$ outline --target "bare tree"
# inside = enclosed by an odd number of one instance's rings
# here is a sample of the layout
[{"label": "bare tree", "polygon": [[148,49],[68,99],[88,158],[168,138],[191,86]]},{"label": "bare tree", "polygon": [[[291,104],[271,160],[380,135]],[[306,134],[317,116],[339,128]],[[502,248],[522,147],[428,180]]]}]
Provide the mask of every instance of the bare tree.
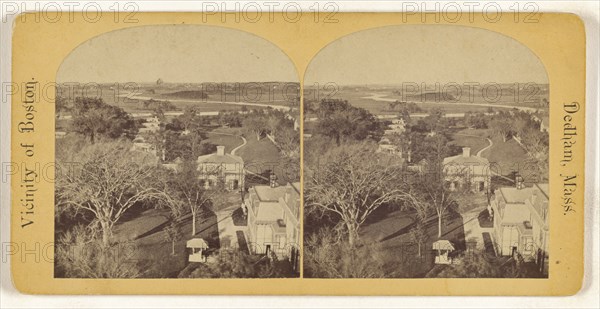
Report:
[{"label": "bare tree", "polygon": [[293,127],[282,127],[278,130],[276,134],[277,146],[285,156],[291,159],[299,157],[300,147],[300,138],[299,133],[292,128]]},{"label": "bare tree", "polygon": [[453,193],[448,186],[448,181],[456,180],[464,182],[469,180],[468,169],[461,165],[444,165],[443,161],[446,154],[446,150],[445,140],[441,138],[435,138],[429,150],[427,162],[425,169],[411,176],[410,184],[409,205],[417,212],[417,220],[421,222],[425,222],[431,212],[435,212],[438,218],[438,238],[442,236],[443,217],[447,214],[449,209],[454,205]]},{"label": "bare tree", "polygon": [[261,137],[267,129],[268,126],[265,117],[264,113],[259,111],[255,111],[255,112],[248,114],[248,117],[244,119],[242,123],[244,127],[248,130],[252,132],[256,135],[257,140],[260,140]]},{"label": "bare tree", "polygon": [[196,225],[197,219],[203,208],[208,206],[210,202],[214,199],[216,195],[220,192],[221,186],[218,185],[211,188],[206,188],[199,178],[199,173],[196,168],[195,162],[184,161],[179,171],[171,175],[168,185],[169,189],[168,188],[169,195],[173,200],[174,205],[169,207],[187,207],[192,215],[192,236],[195,236],[197,232]]},{"label": "bare tree", "polygon": [[164,229],[164,233],[163,235],[166,242],[170,242],[172,250],[171,255],[176,255],[175,250],[175,243],[182,238],[182,236],[181,232],[177,226],[176,221],[172,220],[170,224]]},{"label": "bare tree", "polygon": [[428,238],[428,235],[424,225],[424,222],[420,221],[418,221],[415,226],[415,227],[410,230],[410,235],[413,240],[417,244],[418,250],[418,256],[421,257],[422,255],[422,248]]},{"label": "bare tree", "polygon": [[133,243],[121,243],[109,248],[104,248],[97,237],[98,234],[93,227],[87,227],[79,225],[58,235],[55,246],[55,273],[57,277],[84,278],[134,278],[141,277],[144,273],[139,267],[136,262],[135,255],[137,248]]},{"label": "bare tree", "polygon": [[340,236],[337,231],[330,228],[323,228],[307,237],[305,244],[304,254],[305,276],[315,278],[382,278],[391,274],[384,271],[384,261],[389,258],[379,244],[367,244],[357,247],[351,247],[339,241]]},{"label": "bare tree", "polygon": [[435,169],[417,176],[418,177],[414,183],[418,188],[420,194],[412,196],[413,203],[422,205],[417,207],[430,207],[436,213],[438,220],[438,238],[442,237],[443,225],[443,218],[454,204],[453,193],[447,185],[446,180],[446,172],[439,165]]},{"label": "bare tree", "polygon": [[274,138],[276,138],[276,134],[279,129],[283,124],[284,115],[282,114],[277,113],[277,111],[271,111],[267,116],[266,114],[265,125],[266,129],[269,131],[270,135]]},{"label": "bare tree", "polygon": [[123,216],[126,212],[136,204],[165,198],[165,193],[153,184],[156,158],[150,155],[139,152],[130,151],[132,144],[118,141],[117,142],[99,143],[85,147],[79,151],[73,149],[69,152],[70,158],[57,155],[56,198],[58,213],[67,212],[76,213],[82,211],[92,214],[94,218],[94,222],[100,225],[101,229],[103,246],[108,247],[114,226]]},{"label": "bare tree", "polygon": [[510,137],[513,130],[513,128],[511,124],[507,119],[508,116],[504,115],[499,115],[495,117],[488,123],[489,128],[497,135],[503,138],[503,142],[506,142],[509,137]]},{"label": "bare tree", "polygon": [[349,244],[353,246],[358,238],[360,228],[370,214],[380,206],[407,198],[407,193],[402,177],[401,166],[396,156],[381,154],[374,151],[374,145],[369,143],[359,143],[340,146],[332,149],[324,154],[318,165],[311,167],[307,174],[306,191],[306,198],[308,210],[319,212],[323,214],[328,213],[336,214],[346,228]]}]

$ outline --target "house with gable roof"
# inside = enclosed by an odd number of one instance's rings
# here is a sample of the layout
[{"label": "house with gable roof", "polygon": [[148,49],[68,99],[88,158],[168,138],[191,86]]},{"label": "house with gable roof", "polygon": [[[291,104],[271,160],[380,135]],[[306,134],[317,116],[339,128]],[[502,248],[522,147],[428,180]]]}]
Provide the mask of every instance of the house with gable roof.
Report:
[{"label": "house with gable roof", "polygon": [[245,180],[244,160],[240,157],[235,155],[225,153],[225,146],[217,146],[217,153],[199,156],[197,160],[197,169],[199,173],[199,179],[204,182],[204,186],[208,188],[216,186],[218,182],[222,182],[228,190],[240,190],[244,188]]},{"label": "house with gable roof", "polygon": [[464,189],[468,189],[474,192],[488,192],[491,180],[490,163],[486,158],[471,155],[471,151],[470,147],[462,147],[462,153],[458,155],[444,158],[443,163],[443,168],[445,180],[448,183],[450,190],[456,190],[460,188]]},{"label": "house with gable roof", "polygon": [[548,222],[548,213],[549,189],[548,184],[535,184],[530,187],[524,186],[522,182],[517,180],[515,187],[504,187],[497,189],[494,193],[494,198],[490,201],[491,213],[493,217],[493,232],[492,236],[497,254],[503,256],[508,256],[519,254],[527,261],[534,261],[538,266],[541,273],[548,275],[548,239],[549,235]]},{"label": "house with gable roof", "polygon": [[257,185],[250,188],[247,196],[244,202],[247,209],[248,221],[248,238],[250,245],[250,252],[253,254],[268,254],[273,253],[280,259],[288,259],[297,270],[299,266],[300,211],[300,182],[289,183],[284,186],[278,186],[276,182],[271,182],[271,185]]}]

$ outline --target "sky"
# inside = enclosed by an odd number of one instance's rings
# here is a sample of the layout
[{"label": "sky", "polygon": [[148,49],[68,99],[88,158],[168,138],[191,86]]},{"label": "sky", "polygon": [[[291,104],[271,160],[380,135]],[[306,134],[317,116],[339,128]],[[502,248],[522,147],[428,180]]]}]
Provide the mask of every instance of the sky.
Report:
[{"label": "sky", "polygon": [[543,84],[548,83],[545,68],[538,58],[526,47],[513,39],[492,31],[470,27],[438,25],[429,26],[425,25],[418,26],[400,25],[373,29],[357,32],[341,38],[324,47],[311,61],[305,75],[305,85],[321,84],[332,82],[342,85],[397,84],[410,82],[420,83],[448,83],[453,82],[461,84],[467,82],[487,83],[492,82],[498,83],[531,82]]},{"label": "sky", "polygon": [[236,30],[219,27],[182,25],[160,25],[128,28],[103,34],[84,42],[72,51],[64,60],[57,73],[57,82],[95,82],[99,83],[114,82],[154,82],[160,78],[165,82],[182,82],[189,83],[212,82],[264,82],[268,81],[289,82],[298,82],[298,76],[294,65],[280,49],[268,41],[257,36]]}]

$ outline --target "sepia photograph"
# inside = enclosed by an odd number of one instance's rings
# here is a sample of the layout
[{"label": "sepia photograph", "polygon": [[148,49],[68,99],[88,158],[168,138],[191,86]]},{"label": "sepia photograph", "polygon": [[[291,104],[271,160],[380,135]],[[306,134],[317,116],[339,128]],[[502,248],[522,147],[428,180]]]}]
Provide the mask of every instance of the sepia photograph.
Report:
[{"label": "sepia photograph", "polygon": [[310,62],[304,77],[303,101],[304,165],[304,276],[311,278],[547,278],[549,265],[548,225],[549,185],[549,84],[545,66],[531,50],[514,39],[493,31],[471,27],[448,25],[399,25],[363,30],[342,37],[328,44]]},{"label": "sepia photograph", "polygon": [[435,296],[459,296],[442,306],[465,306],[464,297],[492,297],[507,306],[522,306],[533,299],[549,306],[573,303],[574,295],[597,298],[592,280],[598,271],[593,255],[595,191],[596,143],[594,68],[594,27],[586,9],[519,3],[349,3],[342,2],[161,4],[155,1],[142,7],[141,2],[73,7],[61,11],[55,4],[25,11],[9,4],[2,50],[2,138],[10,144],[3,148],[3,224],[2,301],[13,295],[7,307],[35,303],[19,301],[28,294],[44,307],[50,297],[67,307],[76,295],[96,306],[113,307],[127,295],[134,295],[142,306],[192,305],[242,306],[272,298],[274,306],[293,306],[293,298],[310,307],[317,298],[338,307],[359,306],[396,297],[405,307],[440,306]]},{"label": "sepia photograph", "polygon": [[300,272],[300,84],[295,66],[283,51],[267,40],[243,31],[204,25],[159,25],[135,27],[104,33],[83,42],[64,59],[57,73],[55,132],[56,177],[55,190],[55,253],[54,276],[58,278],[267,278],[298,277]]}]

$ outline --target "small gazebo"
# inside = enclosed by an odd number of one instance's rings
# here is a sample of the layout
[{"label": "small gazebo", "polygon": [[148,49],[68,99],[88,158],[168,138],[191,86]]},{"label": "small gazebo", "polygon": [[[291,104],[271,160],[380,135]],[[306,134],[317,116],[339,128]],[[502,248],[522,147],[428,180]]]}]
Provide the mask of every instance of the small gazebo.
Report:
[{"label": "small gazebo", "polygon": [[202,262],[202,263],[206,261],[206,259],[203,255],[203,250],[205,250],[209,247],[205,240],[201,238],[194,238],[187,241],[186,246],[187,248],[191,248],[192,250],[191,254],[189,256],[189,262]]},{"label": "small gazebo", "polygon": [[456,249],[455,248],[451,242],[447,240],[439,240],[435,242],[434,242],[432,246],[433,250],[437,250],[437,254],[435,258],[435,264],[450,264],[452,263],[452,259],[448,256],[450,252],[454,251]]}]

